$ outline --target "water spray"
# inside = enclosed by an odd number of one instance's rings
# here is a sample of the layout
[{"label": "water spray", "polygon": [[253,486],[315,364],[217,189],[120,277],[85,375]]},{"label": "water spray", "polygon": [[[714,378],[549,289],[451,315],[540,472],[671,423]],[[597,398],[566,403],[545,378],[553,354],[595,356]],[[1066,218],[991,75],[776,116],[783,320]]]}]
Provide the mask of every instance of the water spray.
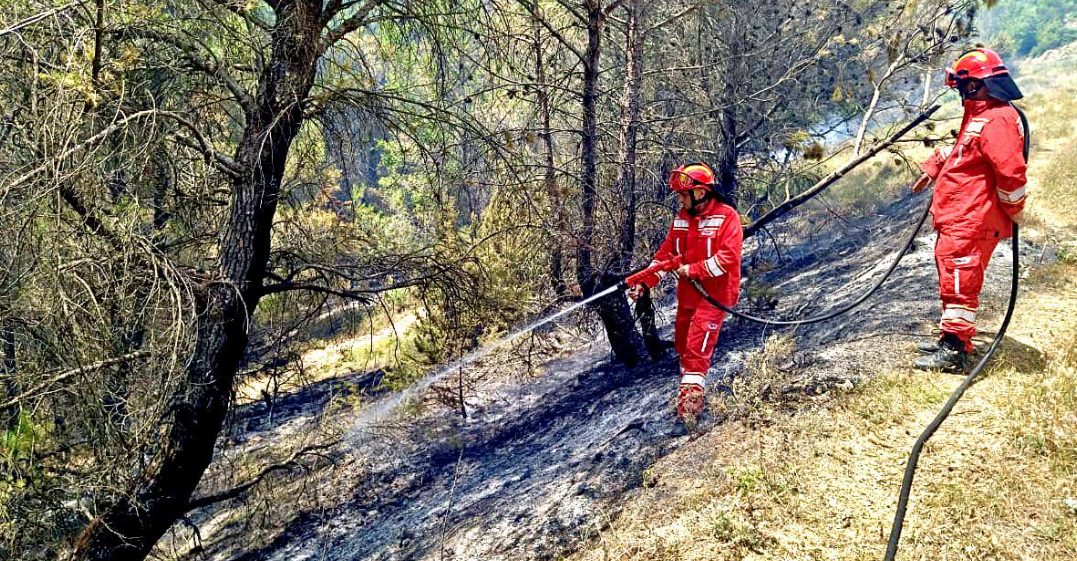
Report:
[{"label": "water spray", "polygon": [[423,391],[443,379],[452,372],[469,365],[522,336],[573,312],[578,309],[624,288],[623,282],[611,286],[562,310],[537,320],[479,348],[472,351],[448,365],[444,366],[414,385],[385,400],[375,404],[361,415],[357,421],[360,426],[370,426],[384,417],[407,399]]}]

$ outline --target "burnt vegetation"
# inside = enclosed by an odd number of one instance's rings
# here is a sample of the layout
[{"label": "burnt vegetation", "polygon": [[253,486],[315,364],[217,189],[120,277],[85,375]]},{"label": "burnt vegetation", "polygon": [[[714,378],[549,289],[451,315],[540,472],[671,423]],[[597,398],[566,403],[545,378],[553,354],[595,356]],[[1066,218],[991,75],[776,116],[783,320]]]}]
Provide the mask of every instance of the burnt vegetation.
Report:
[{"label": "burnt vegetation", "polygon": [[[664,173],[682,161],[708,160],[720,170],[722,186],[735,192],[750,235],[824,189],[842,164],[887,148],[891,133],[934,102],[939,86],[926,79],[968,38],[977,2],[940,0],[909,2],[822,0],[659,2],[631,0],[449,2],[381,0],[89,0],[69,2],[0,0],[0,412],[0,558],[143,559],[170,529],[191,524],[192,510],[247,496],[279,473],[332,462],[335,435],[327,431],[294,448],[278,450],[232,485],[196,493],[236,410],[236,384],[249,377],[290,375],[293,386],[311,382],[295,366],[294,343],[327,331],[373,329],[375,319],[410,309],[420,317],[407,371],[378,373],[402,388],[428,368],[460,355],[540,310],[594,293],[649,257],[670,219]],[[594,308],[619,360],[631,366],[653,360],[624,299],[610,297]],[[467,415],[464,396],[478,381],[459,379],[436,392]],[[780,256],[761,243],[755,266]],[[278,389],[262,390],[270,408]]]}]

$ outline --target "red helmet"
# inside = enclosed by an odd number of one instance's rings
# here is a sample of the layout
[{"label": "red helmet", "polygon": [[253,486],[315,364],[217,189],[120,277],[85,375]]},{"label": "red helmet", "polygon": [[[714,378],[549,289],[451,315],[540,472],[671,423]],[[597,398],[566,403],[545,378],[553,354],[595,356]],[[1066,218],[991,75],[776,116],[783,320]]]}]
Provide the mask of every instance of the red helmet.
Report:
[{"label": "red helmet", "polygon": [[985,48],[977,48],[966,52],[959,57],[950,68],[946,69],[946,85],[956,89],[958,80],[969,79],[984,80],[991,77],[1008,74],[1008,70],[1001,58],[996,52]]},{"label": "red helmet", "polygon": [[675,192],[687,191],[694,188],[700,187],[710,191],[714,190],[715,173],[710,166],[704,163],[694,163],[677,167],[670,173],[669,184],[671,189]]}]

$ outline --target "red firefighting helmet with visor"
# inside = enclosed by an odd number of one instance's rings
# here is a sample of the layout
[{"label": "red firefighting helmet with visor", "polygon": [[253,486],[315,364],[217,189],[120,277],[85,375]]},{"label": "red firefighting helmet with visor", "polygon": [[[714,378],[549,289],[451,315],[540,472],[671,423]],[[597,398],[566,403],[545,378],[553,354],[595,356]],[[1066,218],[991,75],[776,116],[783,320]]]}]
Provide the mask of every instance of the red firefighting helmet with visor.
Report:
[{"label": "red firefighting helmet with visor", "polygon": [[970,79],[984,80],[990,77],[1009,73],[1007,68],[998,54],[992,50],[984,48],[977,48],[966,52],[959,57],[950,68],[946,69],[946,85],[952,88],[956,88],[959,80]]},{"label": "red firefighting helmet with visor", "polygon": [[694,163],[680,166],[672,170],[669,179],[669,184],[672,191],[677,192],[689,191],[694,188],[703,188],[710,193],[714,191],[715,174],[711,167],[704,163]]},{"label": "red firefighting helmet with visor", "polygon": [[945,84],[951,88],[958,89],[963,95],[967,93],[963,84],[970,80],[981,80],[987,89],[989,95],[1003,101],[1012,101],[1024,97],[1015,83],[1011,78],[1007,67],[1000,56],[993,50],[981,47],[970,50],[961,55],[946,72]]}]

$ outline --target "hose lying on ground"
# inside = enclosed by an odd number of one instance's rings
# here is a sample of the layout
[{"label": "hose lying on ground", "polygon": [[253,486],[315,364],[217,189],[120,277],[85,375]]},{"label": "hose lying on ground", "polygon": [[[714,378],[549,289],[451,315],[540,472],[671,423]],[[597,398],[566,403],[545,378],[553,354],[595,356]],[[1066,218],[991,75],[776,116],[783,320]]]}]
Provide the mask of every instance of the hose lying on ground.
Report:
[{"label": "hose lying on ground", "polygon": [[736,310],[722,304],[709,295],[697,279],[688,279],[690,284],[710,303],[731,315],[753,322],[768,325],[786,326],[812,324],[822,322],[846,313],[862,303],[880,289],[883,284],[896,269],[901,260],[913,245],[915,238],[929,215],[930,205],[929,200],[916,224],[910,231],[902,248],[896,255],[886,272],[876,281],[874,285],[858,298],[847,304],[829,312],[813,317],[795,320],[779,320],[762,318]]}]

